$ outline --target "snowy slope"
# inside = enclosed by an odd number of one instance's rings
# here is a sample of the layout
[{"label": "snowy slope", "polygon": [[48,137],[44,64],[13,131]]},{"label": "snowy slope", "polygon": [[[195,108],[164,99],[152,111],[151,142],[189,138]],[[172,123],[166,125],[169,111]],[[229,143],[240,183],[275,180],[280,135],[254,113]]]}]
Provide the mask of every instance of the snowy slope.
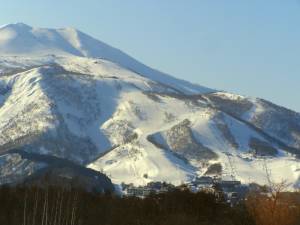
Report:
[{"label": "snowy slope", "polygon": [[277,139],[283,147],[285,146],[289,151],[294,152],[298,152],[300,147],[300,114],[293,111],[276,105],[270,102],[266,101],[262,99],[248,98],[241,96],[224,93],[211,93],[207,97],[210,101],[212,106],[217,108],[242,121],[249,123],[258,129],[263,131],[271,138]]},{"label": "snowy slope", "polygon": [[227,179],[234,177],[246,183],[251,182],[266,183],[266,167],[272,171],[271,175],[275,182],[285,178],[294,186],[300,185],[300,162],[295,155],[300,153],[299,146],[300,122],[298,114],[259,99],[250,99],[242,96],[221,92],[217,92],[173,78],[144,66],[125,54],[73,29],[36,29],[23,24],[12,24],[0,27],[0,155],[0,170],[8,176],[13,176],[15,167],[25,171],[22,176],[26,176],[44,166],[41,162],[36,164],[22,160],[16,153],[9,152],[16,148],[34,154],[53,156],[70,160],[80,165],[104,172],[116,183],[127,183],[144,184],[150,181],[166,181],[178,184],[188,181],[199,175],[217,175]]},{"label": "snowy slope", "polygon": [[210,92],[213,90],[181,80],[175,78],[148,67],[141,63],[119,50],[110,46],[87,35],[73,28],[56,29],[34,28],[22,23],[18,23],[14,24],[10,24],[0,27],[0,55],[21,55],[25,56],[32,55],[38,55],[38,56],[51,54],[60,55],[73,55],[85,57],[100,58],[111,61],[136,72],[153,80],[169,85],[183,92],[189,93]]}]

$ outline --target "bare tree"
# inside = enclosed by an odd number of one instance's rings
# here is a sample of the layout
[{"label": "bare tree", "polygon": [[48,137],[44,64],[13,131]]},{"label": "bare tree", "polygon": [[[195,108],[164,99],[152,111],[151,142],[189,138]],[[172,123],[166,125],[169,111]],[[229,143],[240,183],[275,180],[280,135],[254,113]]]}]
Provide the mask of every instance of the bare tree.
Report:
[{"label": "bare tree", "polygon": [[78,193],[76,192],[74,196],[72,208],[71,221],[70,220],[71,225],[74,225],[75,224],[76,216],[77,203]]},{"label": "bare tree", "polygon": [[42,223],[40,224],[45,225],[47,225],[48,221],[48,187],[45,194],[45,199],[43,207],[42,219]]},{"label": "bare tree", "polygon": [[56,225],[57,221],[57,217],[59,210],[59,204],[61,192],[59,191],[58,190],[57,198],[54,205],[54,210],[55,208],[53,219],[53,225]]},{"label": "bare tree", "polygon": [[38,206],[39,196],[39,189],[37,189],[37,192],[35,194],[35,199],[34,203],[33,214],[32,225],[35,225],[36,223],[36,219]]},{"label": "bare tree", "polygon": [[59,205],[59,210],[58,217],[57,221],[58,219],[58,225],[61,225],[63,220],[62,219],[62,209],[64,197],[64,190],[62,190],[61,197]]},{"label": "bare tree", "polygon": [[26,217],[27,203],[27,190],[25,190],[24,204],[23,219],[23,225],[26,225],[26,221],[27,217]]},{"label": "bare tree", "polygon": [[267,165],[266,161],[265,159],[263,165],[268,183],[267,188],[265,191],[260,190],[252,192],[248,196],[246,203],[248,210],[253,217],[257,225],[296,225],[297,219],[297,206],[287,196],[287,189],[289,185],[285,180],[279,183],[272,182],[271,172]]}]

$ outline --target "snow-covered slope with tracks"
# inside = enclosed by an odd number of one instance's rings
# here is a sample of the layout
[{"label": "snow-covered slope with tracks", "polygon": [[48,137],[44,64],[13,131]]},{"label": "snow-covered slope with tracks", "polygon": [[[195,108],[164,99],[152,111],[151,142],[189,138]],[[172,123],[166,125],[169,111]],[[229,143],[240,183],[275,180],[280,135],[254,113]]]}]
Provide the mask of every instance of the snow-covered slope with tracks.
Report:
[{"label": "snow-covered slope with tracks", "polygon": [[[86,167],[105,172],[115,183],[130,182],[137,184],[144,184],[150,181],[166,181],[178,184],[188,181],[199,175],[217,175],[227,179],[234,177],[246,183],[251,182],[266,183],[266,168],[272,171],[271,175],[275,182],[285,178],[295,186],[299,186],[300,162],[295,156],[300,154],[300,125],[299,114],[258,99],[249,99],[242,96],[216,91],[176,79],[145,66],[125,54],[74,29],[36,29],[23,24],[13,24],[0,27],[0,154],[0,171],[2,176],[11,176],[12,171],[4,168],[15,168],[12,158],[16,158],[16,166],[22,162],[16,154],[9,151],[17,148],[30,154],[42,154],[67,159]],[[34,172],[41,166],[25,163],[21,170]]]}]

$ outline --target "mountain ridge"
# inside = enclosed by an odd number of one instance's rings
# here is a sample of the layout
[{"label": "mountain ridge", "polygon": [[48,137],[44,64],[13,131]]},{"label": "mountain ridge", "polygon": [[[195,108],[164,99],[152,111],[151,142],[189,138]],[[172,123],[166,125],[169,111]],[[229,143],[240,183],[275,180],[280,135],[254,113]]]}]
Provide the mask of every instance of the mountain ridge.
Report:
[{"label": "mountain ridge", "polygon": [[[18,33],[17,42],[8,35],[0,41],[0,151],[0,175],[9,177],[19,174],[25,177],[40,170],[44,164],[12,156],[9,152],[14,148],[33,154],[66,159],[82,166],[106,173],[116,185],[122,182],[142,184],[152,181],[165,181],[177,184],[190,181],[196,177],[209,173],[227,179],[234,177],[245,183],[254,182],[265,185],[268,181],[265,172],[266,165],[272,172],[272,178],[276,183],[286,178],[293,188],[300,187],[300,162],[297,156],[300,152],[300,114],[257,98],[250,98],[207,88],[177,79],[149,68],[123,53],[114,55],[115,50],[104,51],[98,46],[99,41],[94,42],[89,39],[79,38],[86,51],[86,55],[67,54],[50,50],[37,54],[27,50],[23,53],[14,52],[9,55],[2,54],[5,49],[16,48],[16,43],[29,41],[35,46],[37,42],[30,38],[35,35],[47,36],[46,41],[60,29],[33,28],[23,24],[19,24],[26,32],[25,38],[18,29],[12,31]],[[73,30],[66,30],[65,37],[68,43],[75,45],[76,40],[71,40]],[[222,168],[215,174],[210,173],[214,167]],[[12,28],[0,28],[0,37],[6,29]],[[37,49],[30,46],[33,52]],[[56,45],[60,48],[66,45]]]},{"label": "mountain ridge", "polygon": [[[2,36],[2,42],[0,38],[0,54],[17,55],[22,55],[35,54],[39,55],[50,54],[67,55],[69,54],[79,56],[97,58],[103,58],[118,64],[123,67],[127,68],[145,76],[149,76],[153,79],[167,84],[176,85],[176,83],[180,82],[184,84],[183,91],[191,93],[214,91],[214,90],[171,77],[171,76],[146,66],[118,49],[112,47],[85,34],[84,33],[73,28],[48,29],[44,28],[34,28],[22,23],[5,25],[4,27],[0,28],[0,36]],[[26,43],[30,48],[23,51],[22,44],[12,42],[20,35],[24,40],[24,36],[30,40],[26,40]],[[15,33],[17,37],[12,34],[5,35],[5,33]]]}]

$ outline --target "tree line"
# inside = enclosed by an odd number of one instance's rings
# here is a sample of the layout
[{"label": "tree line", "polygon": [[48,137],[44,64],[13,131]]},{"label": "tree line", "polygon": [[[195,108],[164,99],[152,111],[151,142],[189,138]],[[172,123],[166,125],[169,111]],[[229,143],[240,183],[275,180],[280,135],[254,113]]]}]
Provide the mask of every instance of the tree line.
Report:
[{"label": "tree line", "polygon": [[57,186],[36,187],[36,186],[4,186],[0,188],[0,224],[11,225],[300,225],[300,206],[295,197],[288,194],[279,194],[279,190],[273,196],[256,192],[250,193],[246,200],[233,207],[230,206],[218,198],[212,193],[192,193],[187,190],[177,189],[164,194],[151,195],[142,199],[133,197],[121,197],[111,193],[87,192],[81,189],[65,188]]}]

